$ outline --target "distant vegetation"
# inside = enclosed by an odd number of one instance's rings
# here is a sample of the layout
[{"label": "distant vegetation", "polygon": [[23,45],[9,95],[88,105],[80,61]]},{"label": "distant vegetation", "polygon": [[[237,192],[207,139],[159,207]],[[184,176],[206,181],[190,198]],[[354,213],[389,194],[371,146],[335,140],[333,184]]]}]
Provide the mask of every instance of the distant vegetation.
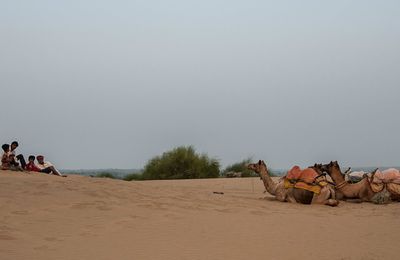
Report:
[{"label": "distant vegetation", "polygon": [[185,147],[185,145],[164,153],[160,156],[157,156],[152,159],[145,165],[142,177],[144,180],[171,179],[185,179],[208,178],[215,178],[219,177],[220,167],[218,160],[209,157],[205,154],[197,154],[192,146]]},{"label": "distant vegetation", "polygon": [[[240,173],[242,178],[243,177],[256,177],[259,175],[258,174],[252,171],[247,168],[248,164],[252,163],[253,162],[252,158],[247,158],[249,159],[244,159],[243,161],[235,163],[226,167],[221,173],[222,178],[223,177],[227,177],[230,173]],[[286,171],[285,171],[281,173],[280,171],[276,170],[268,169],[270,176],[277,176],[284,175]]]},{"label": "distant vegetation", "polygon": [[[70,174],[76,174],[94,177],[103,178],[119,179],[127,181],[152,180],[181,179],[213,178],[224,177],[254,177],[259,175],[247,169],[247,165],[252,162],[251,158],[245,159],[239,162],[229,165],[222,171],[220,169],[220,164],[217,159],[211,158],[204,154],[197,154],[193,146],[180,146],[153,158],[148,161],[143,170],[137,169],[105,169],[83,170],[62,170],[63,173]],[[273,170],[269,169],[271,176],[280,176],[285,174],[287,170]]]},{"label": "distant vegetation", "polygon": [[248,169],[247,170],[247,165],[251,163],[252,159],[250,158],[249,158],[242,161],[228,166],[222,171],[221,176],[226,177],[228,173],[234,172],[235,173],[241,173],[241,177],[254,177],[258,175],[252,171]]},{"label": "distant vegetation", "polygon": [[97,177],[102,177],[106,176],[111,178],[111,174],[115,179],[122,179],[128,175],[138,174],[142,173],[140,169],[90,169],[72,170],[62,169],[61,172],[65,174],[74,174],[86,176]]},{"label": "distant vegetation", "polygon": [[133,174],[129,174],[123,177],[122,179],[126,181],[139,180],[143,180],[143,175],[141,174],[135,173],[131,173]]},{"label": "distant vegetation", "polygon": [[[200,155],[196,153],[194,147],[190,146],[188,147],[178,147],[148,161],[144,170],[138,169],[109,169],[61,170],[62,173],[69,174],[75,174],[94,177],[103,178],[119,179],[127,181],[153,180],[160,179],[182,179],[201,178],[232,177],[254,177],[259,175],[247,169],[247,164],[254,162],[251,158],[245,159],[239,162],[229,165],[221,171],[219,162],[215,159],[210,158],[204,154]],[[269,169],[270,176],[284,176],[288,169]],[[384,169],[391,167],[352,167],[352,171],[365,171],[370,172],[377,168]],[[400,167],[392,167],[395,168],[400,168]]]},{"label": "distant vegetation", "polygon": [[[95,177],[104,178],[119,179],[127,181],[137,180],[136,181],[142,180],[146,180],[143,175],[143,170],[137,169],[104,169],[82,170],[64,170],[66,169],[60,171],[65,174],[74,174]],[[228,166],[222,171],[219,174],[220,177],[227,177],[227,173],[240,173],[240,177],[253,177],[258,175],[251,171],[247,170],[247,165],[253,161],[250,159],[246,159],[244,160],[233,164]],[[395,167],[352,167],[352,171],[364,171],[371,172],[377,168],[383,169],[392,168],[400,168],[399,166]],[[269,169],[270,176],[283,176],[287,173],[287,169]],[[202,178],[208,178],[219,177],[215,173],[214,169],[213,175],[208,177],[199,177]],[[203,174],[202,176],[207,176],[207,174]],[[219,163],[218,165],[218,173],[219,171]],[[151,160],[147,163],[150,164]],[[191,176],[186,178],[192,178]],[[155,158],[151,159],[154,160]]]},{"label": "distant vegetation", "polygon": [[116,178],[113,174],[109,173],[100,173],[96,175],[93,177],[106,178],[116,179]]}]

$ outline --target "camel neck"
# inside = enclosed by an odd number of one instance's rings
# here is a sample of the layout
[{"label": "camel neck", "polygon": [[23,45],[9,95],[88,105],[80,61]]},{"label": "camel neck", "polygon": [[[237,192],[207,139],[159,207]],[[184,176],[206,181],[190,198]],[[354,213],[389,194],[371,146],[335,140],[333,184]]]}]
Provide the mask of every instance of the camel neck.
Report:
[{"label": "camel neck", "polygon": [[336,184],[339,184],[345,181],[345,179],[342,174],[340,168],[332,168],[330,172],[330,175],[333,180]]},{"label": "camel neck", "polygon": [[272,179],[269,174],[267,169],[263,169],[260,171],[260,175],[263,181],[264,185],[266,189],[271,195],[275,195],[276,191],[276,184]]}]

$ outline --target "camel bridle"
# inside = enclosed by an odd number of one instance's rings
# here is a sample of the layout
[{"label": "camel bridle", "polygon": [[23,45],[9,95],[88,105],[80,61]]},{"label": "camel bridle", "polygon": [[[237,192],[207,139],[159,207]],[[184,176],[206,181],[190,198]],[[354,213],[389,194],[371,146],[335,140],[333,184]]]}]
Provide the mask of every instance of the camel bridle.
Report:
[{"label": "camel bridle", "polygon": [[348,183],[345,179],[344,181],[337,185],[336,184],[336,189],[340,190],[341,188],[345,187]]}]

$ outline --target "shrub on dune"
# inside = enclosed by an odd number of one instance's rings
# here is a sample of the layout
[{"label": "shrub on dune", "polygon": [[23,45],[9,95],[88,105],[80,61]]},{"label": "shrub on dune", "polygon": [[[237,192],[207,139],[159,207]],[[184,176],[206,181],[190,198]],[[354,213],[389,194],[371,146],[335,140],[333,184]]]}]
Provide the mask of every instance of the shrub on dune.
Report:
[{"label": "shrub on dune", "polygon": [[249,159],[244,159],[243,161],[235,163],[226,167],[222,173],[221,175],[225,177],[227,173],[232,172],[237,173],[241,173],[241,177],[252,177],[257,176],[255,173],[247,168],[247,165],[251,163],[251,158],[247,158]]},{"label": "shrub on dune", "polygon": [[148,180],[155,179],[183,179],[206,178],[215,178],[219,176],[220,168],[219,162],[215,159],[210,158],[205,154],[197,154],[192,146],[184,147],[186,146],[182,146],[166,152],[159,156],[157,156],[150,160],[145,167],[142,175],[144,179]]},{"label": "shrub on dune", "polygon": [[142,174],[138,173],[131,173],[133,174],[129,174],[123,177],[123,180],[127,181],[138,180],[143,180],[143,178]]}]

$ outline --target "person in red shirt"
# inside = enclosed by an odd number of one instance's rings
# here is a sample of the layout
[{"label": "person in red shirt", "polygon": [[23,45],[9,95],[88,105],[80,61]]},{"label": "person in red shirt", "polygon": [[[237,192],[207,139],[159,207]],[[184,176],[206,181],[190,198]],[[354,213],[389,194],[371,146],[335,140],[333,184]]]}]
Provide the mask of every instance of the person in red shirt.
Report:
[{"label": "person in red shirt", "polygon": [[25,170],[35,172],[39,172],[42,170],[38,167],[37,167],[34,161],[35,161],[35,156],[31,155],[28,158],[28,163],[26,165]]}]

